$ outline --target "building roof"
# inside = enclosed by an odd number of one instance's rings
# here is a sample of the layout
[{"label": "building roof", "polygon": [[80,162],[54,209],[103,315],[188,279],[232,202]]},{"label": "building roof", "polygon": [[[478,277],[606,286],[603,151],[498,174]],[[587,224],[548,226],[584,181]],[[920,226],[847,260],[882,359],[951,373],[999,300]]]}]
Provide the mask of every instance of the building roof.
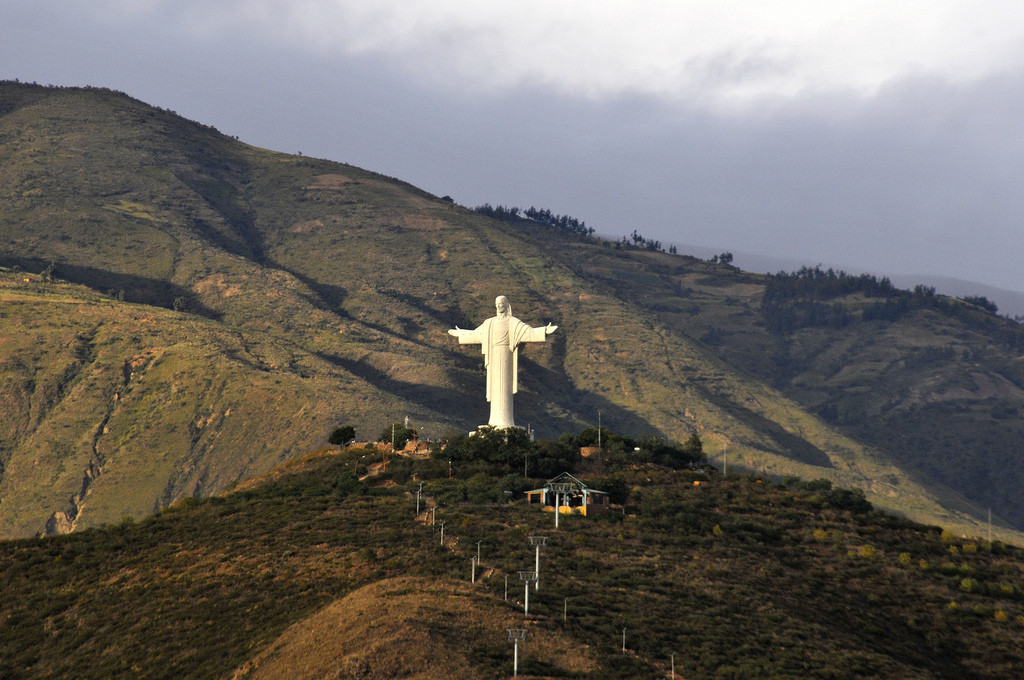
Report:
[{"label": "building roof", "polygon": [[607,492],[594,489],[589,487],[582,481],[567,472],[563,472],[547,482],[544,487],[528,491],[525,493],[537,493],[551,490],[553,484],[558,484],[560,485],[565,484],[574,487],[572,490],[578,493],[583,493],[585,490],[587,493],[606,494]]}]

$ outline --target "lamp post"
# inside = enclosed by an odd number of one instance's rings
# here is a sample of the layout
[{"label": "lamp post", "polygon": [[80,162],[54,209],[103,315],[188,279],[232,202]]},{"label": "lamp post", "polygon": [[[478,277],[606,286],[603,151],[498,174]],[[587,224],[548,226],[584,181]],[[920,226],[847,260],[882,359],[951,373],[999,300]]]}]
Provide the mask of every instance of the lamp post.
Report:
[{"label": "lamp post", "polygon": [[555,528],[557,529],[559,525],[560,505],[560,495],[567,495],[574,487],[573,483],[563,482],[557,482],[548,484],[548,488],[555,493]]},{"label": "lamp post", "polygon": [[518,574],[521,581],[525,583],[524,596],[524,616],[529,616],[529,594],[531,581],[535,581],[537,578],[536,572],[530,571],[519,571]]},{"label": "lamp post", "polygon": [[526,636],[527,629],[512,628],[507,629],[508,639],[509,640],[514,642],[514,659],[513,678],[518,677],[518,645],[520,640],[524,641]]},{"label": "lamp post", "polygon": [[539,587],[540,548],[546,545],[546,536],[529,536],[529,542],[531,546],[535,547],[535,572],[537,576],[535,583],[534,590],[536,591]]}]

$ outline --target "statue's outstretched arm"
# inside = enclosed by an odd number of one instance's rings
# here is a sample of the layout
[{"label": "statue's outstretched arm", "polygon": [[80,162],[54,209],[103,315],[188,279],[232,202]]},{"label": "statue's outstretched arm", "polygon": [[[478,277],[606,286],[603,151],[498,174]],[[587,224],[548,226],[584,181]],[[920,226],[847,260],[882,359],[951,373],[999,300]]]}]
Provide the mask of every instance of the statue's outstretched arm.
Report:
[{"label": "statue's outstretched arm", "polygon": [[545,335],[549,335],[556,331],[558,327],[558,326],[550,324],[549,322],[545,328]]},{"label": "statue's outstretched arm", "polygon": [[483,342],[483,336],[475,330],[471,329],[462,329],[456,326],[456,328],[448,330],[448,334],[459,339],[460,344],[478,344]]}]

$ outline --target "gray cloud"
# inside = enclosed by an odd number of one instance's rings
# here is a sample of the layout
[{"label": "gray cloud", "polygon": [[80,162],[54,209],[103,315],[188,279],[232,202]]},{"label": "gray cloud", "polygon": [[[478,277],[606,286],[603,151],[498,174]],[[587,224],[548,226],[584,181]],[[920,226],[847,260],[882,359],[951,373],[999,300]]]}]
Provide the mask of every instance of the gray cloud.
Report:
[{"label": "gray cloud", "polygon": [[[635,91],[611,97],[571,97],[543,82],[482,91],[466,88],[456,76],[441,85],[412,76],[405,65],[372,51],[344,58],[264,40],[244,30],[213,40],[156,12],[117,25],[74,5],[58,16],[17,2],[0,11],[0,77],[59,84],[108,86],[207,123],[256,145],[348,162],[397,177],[470,206],[484,202],[542,206],[579,217],[603,233],[616,236],[636,230],[663,241],[834,263],[854,270],[932,272],[1024,291],[1019,271],[1024,252],[1020,221],[1024,211],[1024,78],[1015,70],[955,85],[933,77],[905,78],[888,83],[873,96],[811,93],[718,111]],[[786,68],[729,55],[694,71],[708,74],[723,69],[739,80],[766,68]]]}]

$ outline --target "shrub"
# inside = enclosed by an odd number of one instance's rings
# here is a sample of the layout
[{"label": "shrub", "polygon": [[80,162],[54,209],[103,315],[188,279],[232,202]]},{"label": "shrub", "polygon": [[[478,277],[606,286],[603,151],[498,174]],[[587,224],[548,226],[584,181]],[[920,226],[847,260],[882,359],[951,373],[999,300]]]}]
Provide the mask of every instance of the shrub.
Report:
[{"label": "shrub", "polygon": [[347,425],[333,429],[328,438],[328,442],[333,445],[344,445],[355,438],[355,428],[351,425]]},{"label": "shrub", "polygon": [[858,551],[859,557],[867,559],[873,559],[878,555],[877,550],[874,546],[870,545],[863,545]]},{"label": "shrub", "polygon": [[417,438],[418,434],[417,431],[411,428],[407,428],[401,423],[394,423],[392,427],[388,427],[381,431],[377,441],[389,443],[393,442],[395,451],[404,448],[408,440]]},{"label": "shrub", "polygon": [[838,488],[840,489],[834,489],[824,494],[824,501],[831,507],[843,510],[849,510],[855,512],[867,512],[871,510],[873,506],[866,499],[864,492],[860,488],[846,489]]},{"label": "shrub", "polygon": [[333,485],[335,493],[342,497],[355,493],[361,493],[366,490],[363,485],[351,471],[344,471],[337,475]]}]

